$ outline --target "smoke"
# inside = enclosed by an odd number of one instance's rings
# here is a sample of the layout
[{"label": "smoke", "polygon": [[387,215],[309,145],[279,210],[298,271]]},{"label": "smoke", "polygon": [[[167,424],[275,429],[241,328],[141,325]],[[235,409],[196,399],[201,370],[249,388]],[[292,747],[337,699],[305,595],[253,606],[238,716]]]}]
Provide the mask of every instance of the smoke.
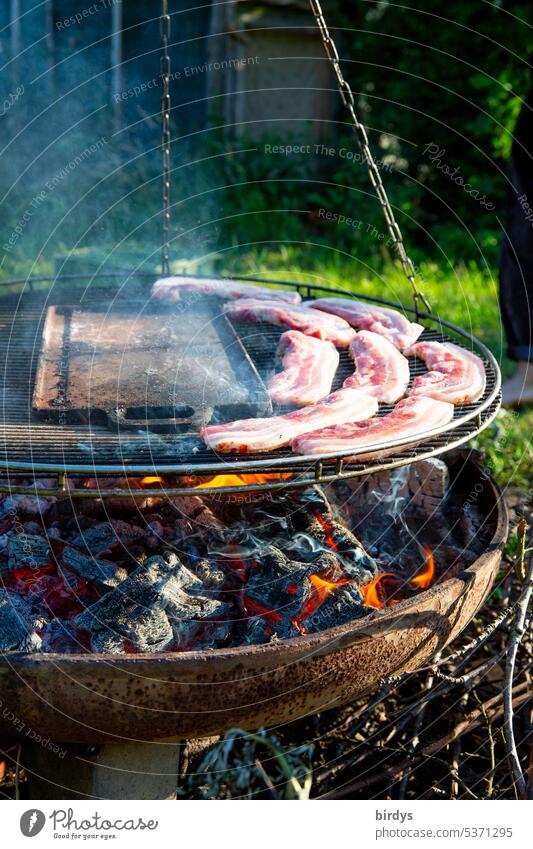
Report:
[{"label": "smoke", "polygon": [[[69,257],[63,272],[85,271],[103,262],[115,269],[129,265],[129,260],[154,268],[159,260],[161,219],[160,83],[159,72],[160,41],[156,7],[148,1],[134,4],[111,0],[57,0],[52,4],[33,0],[22,7],[27,11],[0,30],[0,57],[6,66],[0,85],[0,117],[3,129],[0,153],[0,204],[1,210],[0,257],[3,276],[13,271],[51,271]],[[174,41],[186,42],[171,52],[174,63],[171,84],[174,224],[172,234],[181,256],[204,254],[216,242],[216,229],[202,226],[211,217],[206,193],[214,179],[204,164],[186,165],[200,157],[196,134],[206,120],[205,94],[210,71],[207,62],[208,8],[183,15],[174,15]],[[112,36],[119,12],[122,20],[120,36]],[[216,73],[232,72],[231,66]]]}]

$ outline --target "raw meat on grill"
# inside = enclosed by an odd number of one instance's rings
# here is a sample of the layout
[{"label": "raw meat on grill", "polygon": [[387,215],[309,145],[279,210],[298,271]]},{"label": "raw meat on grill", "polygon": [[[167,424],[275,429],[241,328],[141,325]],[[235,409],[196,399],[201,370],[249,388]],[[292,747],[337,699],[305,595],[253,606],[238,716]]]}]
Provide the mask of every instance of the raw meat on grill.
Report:
[{"label": "raw meat on grill", "polygon": [[285,332],[281,337],[278,348],[278,355],[282,356],[283,371],[276,374],[269,380],[268,387],[269,395],[276,404],[293,404],[299,406],[311,405],[322,399],[330,393],[332,384],[339,361],[339,353],[331,342],[321,340],[311,336],[307,336],[298,331],[293,330]]},{"label": "raw meat on grill", "polygon": [[345,388],[358,388],[371,395],[375,396],[378,401],[385,403],[394,403],[405,395],[410,378],[408,360],[384,337],[370,331],[363,330],[357,333],[350,346],[350,353],[354,360],[356,367],[355,373],[346,379],[343,384]]},{"label": "raw meat on grill", "polygon": [[266,418],[247,419],[224,424],[204,427],[201,431],[201,435],[207,446],[219,452],[234,453],[246,453],[270,451],[287,445],[298,436],[321,427],[369,418],[374,415],[378,407],[376,399],[356,389],[341,389],[331,394],[318,404],[283,415]]},{"label": "raw meat on grill", "polygon": [[254,284],[224,279],[192,278],[176,276],[176,277],[161,278],[153,285],[151,295],[154,299],[161,300],[179,301],[182,293],[196,293],[200,295],[212,295],[227,299],[248,298],[274,300],[282,301],[286,303],[297,304],[301,303],[301,296],[295,291],[274,289],[258,286]]},{"label": "raw meat on grill", "polygon": [[[337,452],[346,452],[373,444],[409,437],[424,437],[424,433],[450,422],[453,416],[453,405],[426,397],[411,397],[400,401],[391,413],[380,418],[326,427],[293,439],[292,447],[295,452],[301,454],[321,454]],[[357,455],[351,458],[352,462],[384,457],[398,450],[395,446],[371,454]]]},{"label": "raw meat on grill", "polygon": [[421,325],[409,321],[401,312],[370,303],[365,303],[350,299],[338,298],[322,298],[308,303],[311,308],[341,317],[355,327],[371,331],[384,337],[394,344],[400,351],[415,343],[424,329]]},{"label": "raw meat on grill", "polygon": [[455,404],[473,403],[481,398],[485,390],[485,371],[481,359],[473,353],[452,343],[442,343],[435,341],[419,342],[405,351],[424,360],[430,371],[423,375],[416,377],[409,392],[411,396],[425,396]]},{"label": "raw meat on grill", "polygon": [[285,305],[273,300],[244,299],[224,305],[224,312],[234,321],[257,323],[264,321],[275,325],[286,326],[298,330],[306,335],[332,342],[339,347],[347,347],[354,337],[355,332],[348,322],[337,316],[325,314],[304,305]]}]

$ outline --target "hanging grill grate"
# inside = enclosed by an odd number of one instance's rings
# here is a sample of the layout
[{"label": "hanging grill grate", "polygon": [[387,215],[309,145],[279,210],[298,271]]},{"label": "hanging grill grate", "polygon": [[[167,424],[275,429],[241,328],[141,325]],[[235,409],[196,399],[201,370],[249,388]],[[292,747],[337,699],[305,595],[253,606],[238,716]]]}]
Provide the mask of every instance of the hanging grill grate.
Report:
[{"label": "hanging grill grate", "polygon": [[[35,291],[22,296],[6,296],[0,302],[0,347],[4,356],[4,394],[0,420],[0,468],[5,469],[6,475],[0,487],[12,491],[36,491],[28,487],[18,488],[9,476],[23,472],[59,475],[64,488],[64,476],[134,478],[157,475],[164,476],[166,494],[185,494],[199,481],[186,478],[208,478],[217,475],[284,474],[284,478],[259,484],[245,482],[224,489],[229,492],[298,486],[367,474],[440,454],[474,437],[493,419],[499,408],[500,373],[496,360],[484,345],[461,329],[426,312],[420,316],[426,328],[422,339],[450,340],[476,351],[484,360],[487,382],[485,394],[478,403],[457,407],[451,424],[425,435],[416,447],[407,448],[397,440],[360,449],[364,454],[395,446],[396,451],[384,459],[360,463],[348,462],[342,454],[307,457],[294,455],[289,448],[263,454],[218,456],[201,442],[196,428],[183,428],[183,420],[176,417],[175,430],[164,434],[150,432],[150,420],[145,417],[143,428],[112,429],[103,425],[43,422],[31,407],[39,359],[45,313],[51,303],[72,302],[72,285],[60,298],[61,286],[56,286],[53,291]],[[277,344],[283,329],[267,325],[235,324],[234,328],[242,346],[260,378],[264,381],[273,373]],[[116,290],[93,287],[83,289],[83,307],[89,309],[96,303],[111,311],[120,308]],[[306,298],[322,296],[325,292],[353,296],[353,293],[311,285],[270,281],[297,290]],[[341,361],[333,389],[338,388],[354,368],[347,353],[341,351]],[[147,301],[146,280],[140,274],[135,286],[139,297]],[[410,357],[411,378],[426,371],[424,364]],[[65,487],[63,494],[93,496],[99,492]],[[398,308],[398,304],[358,295],[362,299]],[[390,412],[391,406],[381,405],[378,416]],[[204,493],[219,491],[219,486],[203,488]],[[133,296],[132,282],[128,280],[128,300]],[[140,495],[145,497],[151,491],[143,489]]]}]

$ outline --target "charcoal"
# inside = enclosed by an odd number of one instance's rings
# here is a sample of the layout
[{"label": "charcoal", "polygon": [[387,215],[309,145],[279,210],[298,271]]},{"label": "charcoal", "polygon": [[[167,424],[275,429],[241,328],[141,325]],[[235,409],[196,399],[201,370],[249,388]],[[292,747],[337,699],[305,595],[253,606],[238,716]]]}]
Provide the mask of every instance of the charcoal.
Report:
[{"label": "charcoal", "polygon": [[109,523],[103,523],[87,529],[83,531],[72,540],[72,545],[80,549],[85,550],[92,554],[100,554],[113,548],[119,541],[115,531]]},{"label": "charcoal", "polygon": [[128,577],[126,570],[107,560],[85,554],[67,545],[63,551],[62,558],[64,565],[70,568],[78,575],[89,580],[95,580],[104,585],[110,587],[115,587]]},{"label": "charcoal", "polygon": [[188,619],[199,621],[216,617],[220,619],[228,612],[230,604],[198,595],[189,595],[184,592],[179,591],[172,594],[172,598],[168,599],[165,607],[165,611],[171,622]]},{"label": "charcoal", "polygon": [[349,585],[340,585],[332,591],[324,601],[305,618],[299,619],[299,624],[306,633],[314,633],[349,622],[367,615],[372,612],[371,608],[363,606],[361,593],[357,586]]},{"label": "charcoal", "polygon": [[251,645],[278,641],[298,636],[299,632],[290,620],[284,619],[274,622],[270,622],[259,616],[255,616],[245,620],[239,634],[238,645],[243,641]]},{"label": "charcoal", "polygon": [[165,612],[159,609],[147,609],[137,605],[135,610],[130,610],[118,616],[114,628],[119,634],[123,634],[136,650],[143,652],[159,652],[170,648],[174,642],[174,636],[173,631]]},{"label": "charcoal", "polygon": [[225,583],[226,577],[224,572],[207,559],[203,558],[195,561],[190,567],[202,584],[205,591],[209,590],[215,592],[220,591]]},{"label": "charcoal", "polygon": [[42,633],[42,651],[52,653],[75,654],[83,652],[86,648],[77,631],[70,621],[55,618],[47,624]]},{"label": "charcoal", "polygon": [[219,536],[224,527],[223,523],[219,520],[201,497],[197,496],[184,496],[171,499],[171,503],[178,517],[176,523],[183,536],[187,536],[191,534],[207,532],[214,536]]},{"label": "charcoal", "polygon": [[408,484],[412,503],[422,509],[425,515],[430,517],[436,512],[442,512],[449,488],[450,478],[447,466],[443,461],[436,458],[431,458],[412,464],[409,468]]},{"label": "charcoal", "polygon": [[173,590],[177,592],[191,583],[191,573],[183,567],[176,555],[166,552],[162,555],[158,555],[148,559],[128,576],[120,585],[77,616],[76,621],[78,627],[90,630],[97,628],[113,627],[116,615],[124,616],[128,609],[135,610],[138,606],[150,608],[156,606],[162,610]]},{"label": "charcoal", "polygon": [[0,590],[0,652],[21,651],[25,652],[38,651],[42,643],[41,637],[36,633],[35,628],[42,623],[35,617],[32,617],[30,612],[24,608],[23,603],[15,596],[4,590]]},{"label": "charcoal", "polygon": [[110,523],[114,530],[117,537],[123,545],[128,545],[134,541],[143,540],[146,532],[140,527],[118,519],[112,519]]},{"label": "charcoal", "polygon": [[97,654],[120,654],[125,652],[125,641],[123,637],[116,633],[110,630],[95,631],[91,636],[90,646],[92,651]]},{"label": "charcoal", "polygon": [[51,554],[48,542],[44,537],[24,533],[11,536],[8,542],[9,569],[14,569],[24,567],[29,567],[37,570],[50,564],[51,560]]},{"label": "charcoal", "polygon": [[273,612],[275,620],[279,616],[290,619],[298,614],[308,597],[310,586],[306,578],[309,573],[309,566],[290,561],[274,546],[270,546],[260,557],[251,564],[243,594],[243,604],[245,611],[251,615],[259,613],[261,609]]},{"label": "charcoal", "polygon": [[[90,631],[114,631],[128,640],[139,651],[160,651],[170,647],[176,641],[181,644],[196,634],[203,620],[216,616],[220,617],[226,614],[230,605],[198,596],[201,584],[191,571],[182,565],[176,555],[166,552],[161,556],[152,557],[127,577],[119,586],[76,617],[75,623],[79,628]],[[197,594],[188,595],[184,589]],[[187,627],[188,622],[194,623]]]},{"label": "charcoal", "polygon": [[16,495],[8,496],[3,500],[0,510],[2,514],[12,513],[22,516],[40,516],[45,515],[56,502],[57,498],[50,496],[44,496],[17,494]]}]

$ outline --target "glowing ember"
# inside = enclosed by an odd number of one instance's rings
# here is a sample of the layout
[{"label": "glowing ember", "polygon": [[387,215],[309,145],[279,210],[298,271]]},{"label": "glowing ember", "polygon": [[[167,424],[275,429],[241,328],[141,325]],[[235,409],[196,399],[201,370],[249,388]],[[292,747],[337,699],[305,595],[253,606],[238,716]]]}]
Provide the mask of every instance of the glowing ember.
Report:
[{"label": "glowing ember", "polygon": [[250,617],[259,616],[269,623],[274,624],[282,620],[282,616],[278,611],[269,609],[258,602],[244,595],[242,597],[242,603],[246,616]]},{"label": "glowing ember", "polygon": [[218,488],[237,487],[251,485],[258,485],[272,481],[289,479],[292,474],[284,473],[271,473],[267,474],[250,474],[238,475],[234,474],[220,475],[215,476],[194,487],[194,489]]},{"label": "glowing ember", "polygon": [[414,586],[423,589],[429,588],[433,580],[435,571],[434,560],[433,554],[431,550],[428,546],[424,545],[423,547],[426,557],[426,566],[423,571],[411,579],[410,583]]},{"label": "glowing ember", "polygon": [[331,535],[332,524],[319,514],[315,514],[316,519],[326,532],[325,542],[332,550],[336,551],[338,547],[337,546]]},{"label": "glowing ember", "polygon": [[329,596],[338,586],[349,583],[349,579],[345,578],[335,582],[328,581],[315,574],[309,575],[309,580],[312,586],[312,591],[297,617],[293,621],[294,626],[302,633],[306,633],[302,623],[311,615],[324,603]]}]

